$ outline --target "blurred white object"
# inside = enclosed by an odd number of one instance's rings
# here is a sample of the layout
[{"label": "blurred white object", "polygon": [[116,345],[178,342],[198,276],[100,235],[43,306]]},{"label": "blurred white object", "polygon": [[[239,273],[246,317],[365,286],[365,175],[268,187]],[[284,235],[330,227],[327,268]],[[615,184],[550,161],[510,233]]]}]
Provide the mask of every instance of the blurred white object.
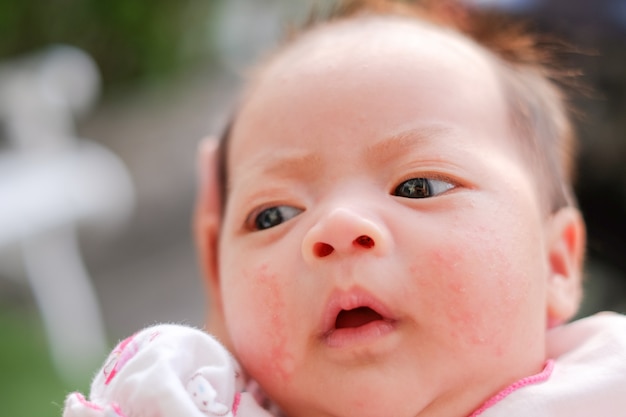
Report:
[{"label": "blurred white object", "polygon": [[27,277],[42,315],[48,336],[54,364],[62,377],[71,382],[83,379],[101,359],[108,347],[98,302],[80,253],[75,229],[78,223],[86,223],[108,228],[123,225],[131,216],[134,205],[134,192],[129,173],[120,159],[101,145],[76,138],[73,119],[93,106],[99,91],[99,74],[93,60],[80,50],[65,46],[58,46],[31,56],[0,65],[0,119],[11,146],[0,152],[0,251],[15,244],[20,247]]}]

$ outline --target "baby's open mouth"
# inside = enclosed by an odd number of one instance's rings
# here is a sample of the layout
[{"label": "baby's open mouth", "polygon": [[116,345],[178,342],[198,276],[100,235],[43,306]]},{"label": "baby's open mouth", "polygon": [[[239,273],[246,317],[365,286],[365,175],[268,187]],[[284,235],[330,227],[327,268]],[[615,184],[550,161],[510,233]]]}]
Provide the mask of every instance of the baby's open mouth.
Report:
[{"label": "baby's open mouth", "polygon": [[341,310],[337,316],[335,323],[335,329],[354,328],[360,327],[375,321],[383,320],[383,316],[369,307],[362,306],[354,309],[346,310]]},{"label": "baby's open mouth", "polygon": [[[338,352],[352,352],[352,348],[358,348],[368,346],[368,352],[375,352],[374,347],[378,346],[376,341],[381,341],[397,329],[397,319],[394,313],[385,304],[365,290],[355,288],[346,292],[338,292],[332,295],[329,299],[321,325],[322,330],[321,337],[324,344]],[[391,345],[383,343],[379,347],[384,350]]]}]

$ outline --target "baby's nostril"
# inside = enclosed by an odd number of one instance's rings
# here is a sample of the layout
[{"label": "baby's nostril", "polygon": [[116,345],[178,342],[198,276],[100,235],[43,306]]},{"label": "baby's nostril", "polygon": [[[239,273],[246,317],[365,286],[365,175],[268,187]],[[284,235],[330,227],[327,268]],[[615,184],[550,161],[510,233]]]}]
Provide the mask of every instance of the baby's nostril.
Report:
[{"label": "baby's nostril", "polygon": [[334,248],[330,245],[325,243],[319,242],[315,244],[313,249],[314,253],[317,257],[325,257],[331,254],[334,250]]},{"label": "baby's nostril", "polygon": [[364,235],[362,235],[357,238],[354,241],[355,244],[361,246],[365,248],[370,248],[374,247],[375,243],[373,239],[368,236]]}]

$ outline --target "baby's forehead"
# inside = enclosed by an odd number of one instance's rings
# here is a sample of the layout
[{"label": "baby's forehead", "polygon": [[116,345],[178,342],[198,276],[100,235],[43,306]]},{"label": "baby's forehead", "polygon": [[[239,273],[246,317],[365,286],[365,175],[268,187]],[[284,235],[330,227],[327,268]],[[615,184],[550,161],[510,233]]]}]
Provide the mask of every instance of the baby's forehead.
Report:
[{"label": "baby's forehead", "polygon": [[[417,106],[426,106],[420,96],[428,90],[442,92],[434,97],[440,106],[463,109],[464,103],[479,103],[495,110],[490,113],[490,124],[508,125],[503,109],[503,93],[489,55],[470,40],[452,31],[427,23],[400,17],[364,17],[324,24],[302,35],[278,52],[260,68],[245,94],[233,128],[229,164],[231,168],[244,157],[249,158],[261,144],[266,147],[277,146],[277,136],[296,137],[309,130],[316,130],[321,123],[336,129],[328,134],[339,137],[346,133],[339,131],[346,126],[338,117],[355,118],[354,112],[336,108],[333,103],[341,98],[347,106],[358,104],[360,100],[375,101],[370,110],[377,108],[381,110],[360,115],[372,129],[387,127],[392,130],[403,128],[395,122],[409,119]],[[308,103],[327,103],[316,108],[317,114]]]},{"label": "baby's forehead", "polygon": [[[272,108],[274,117],[265,121],[264,125],[279,123],[287,114],[291,114],[299,107],[292,105],[307,94],[318,99],[330,99],[341,91],[354,97],[366,96],[368,91],[376,88],[378,93],[369,96],[382,99],[383,95],[390,96],[388,79],[397,79],[395,94],[405,96],[409,86],[404,80],[424,78],[433,79],[452,87],[446,90],[455,92],[442,97],[444,101],[453,102],[463,95],[470,101],[475,96],[490,97],[490,102],[500,106],[504,103],[502,90],[492,56],[471,40],[451,30],[423,21],[395,16],[364,16],[322,24],[301,35],[278,51],[257,69],[245,91],[233,128],[233,136],[238,136],[239,127],[266,115],[267,108]],[[287,102],[286,106],[274,105]]]},{"label": "baby's forehead", "polygon": [[447,59],[450,65],[458,65],[459,75],[467,71],[468,67],[478,66],[489,75],[494,73],[493,57],[483,48],[470,39],[450,29],[422,20],[400,16],[369,16],[365,15],[343,20],[324,23],[298,36],[292,41],[278,50],[255,71],[249,90],[253,90],[255,84],[272,77],[284,78],[296,73],[309,73],[334,67],[346,68],[372,65],[381,60],[398,59],[404,56],[414,58],[419,66],[427,67],[434,57],[438,60]]}]

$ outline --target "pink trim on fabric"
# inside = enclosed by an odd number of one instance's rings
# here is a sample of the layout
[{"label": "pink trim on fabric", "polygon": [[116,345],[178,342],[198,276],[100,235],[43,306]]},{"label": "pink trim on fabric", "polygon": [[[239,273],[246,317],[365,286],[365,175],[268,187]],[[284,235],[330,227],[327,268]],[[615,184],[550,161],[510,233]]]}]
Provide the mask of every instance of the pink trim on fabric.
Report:
[{"label": "pink trim on fabric", "polygon": [[478,409],[468,417],[477,417],[488,409],[492,407],[499,402],[515,391],[529,385],[544,382],[550,378],[554,368],[554,360],[548,360],[545,365],[543,370],[540,373],[521,379],[507,387],[489,399]]},{"label": "pink trim on fabric", "polygon": [[80,403],[86,407],[96,411],[102,411],[103,409],[102,407],[98,405],[87,400],[86,399],[82,394],[78,393],[74,393],[75,397],[77,398]]},{"label": "pink trim on fabric", "polygon": [[[106,377],[104,385],[109,385],[112,380],[118,373],[126,363],[136,355],[140,347],[134,342],[137,335],[136,333],[123,341],[118,345],[110,356],[112,360],[116,361],[111,371],[107,377],[106,372],[103,368],[103,372]],[[154,332],[151,337],[155,337],[159,335],[159,332]]]},{"label": "pink trim on fabric", "polygon": [[111,406],[112,410],[119,416],[122,417],[126,417],[126,415],[122,412],[121,408],[118,404],[114,403]]},{"label": "pink trim on fabric", "polygon": [[233,403],[232,409],[233,415],[237,416],[236,415],[240,404],[241,398],[241,393],[237,393],[235,396]]},{"label": "pink trim on fabric", "polygon": [[[77,392],[73,394],[83,406],[84,406],[95,411],[101,412],[106,411],[106,408],[104,407],[89,401],[80,393]],[[127,417],[122,411],[120,406],[116,403],[113,403],[108,406],[120,417]]]},{"label": "pink trim on fabric", "polygon": [[136,335],[136,334],[131,335],[133,336],[128,337],[120,342],[117,346],[118,347],[114,348],[113,352],[122,352],[130,342],[132,342]]}]

